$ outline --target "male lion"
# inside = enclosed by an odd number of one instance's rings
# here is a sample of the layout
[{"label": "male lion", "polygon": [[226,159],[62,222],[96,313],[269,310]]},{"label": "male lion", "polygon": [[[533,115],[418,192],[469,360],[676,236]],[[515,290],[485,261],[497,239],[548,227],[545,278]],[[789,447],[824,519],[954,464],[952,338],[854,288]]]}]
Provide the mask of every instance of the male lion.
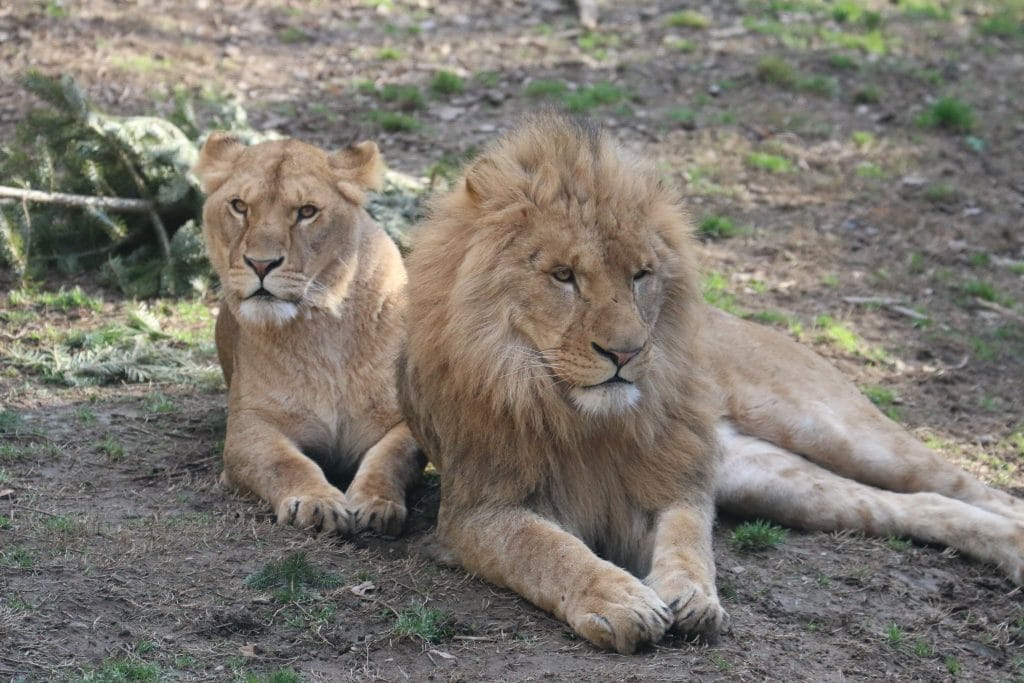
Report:
[{"label": "male lion", "polygon": [[[272,505],[279,521],[319,531],[344,533],[367,528],[390,534],[398,533],[405,518],[405,490],[420,468],[418,448],[400,414],[394,384],[395,363],[403,331],[405,273],[398,249],[363,209],[365,189],[379,186],[382,165],[376,144],[368,142],[331,154],[296,140],[273,141],[247,147],[225,133],[213,133],[202,148],[195,170],[208,196],[202,213],[208,254],[222,284],[222,303],[216,326],[217,351],[229,390],[223,478],[227,484],[252,492]],[[356,473],[345,495],[327,480],[332,477]]]},{"label": "male lion", "polygon": [[412,431],[442,475],[439,537],[464,567],[513,590],[567,622],[592,643],[627,653],[671,628],[713,636],[727,620],[716,595],[711,539],[714,504],[810,529],[848,529],[941,542],[1000,565],[1019,584],[1024,576],[1024,507],[1012,496],[990,489],[933,454],[877,411],[835,368],[784,336],[707,307],[700,298],[690,228],[675,194],[663,186],[653,168],[620,152],[605,135],[584,124],[550,115],[531,120],[484,152],[451,193],[435,202],[407,263],[410,281],[407,348],[399,366],[399,394]]}]

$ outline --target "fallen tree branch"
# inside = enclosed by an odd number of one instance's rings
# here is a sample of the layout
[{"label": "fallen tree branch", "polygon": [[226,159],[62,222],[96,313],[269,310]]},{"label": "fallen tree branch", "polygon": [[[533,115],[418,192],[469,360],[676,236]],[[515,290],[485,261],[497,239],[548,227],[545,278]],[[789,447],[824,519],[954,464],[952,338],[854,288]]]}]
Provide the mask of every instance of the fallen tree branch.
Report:
[{"label": "fallen tree branch", "polygon": [[91,196],[0,186],[0,197],[7,197],[34,202],[53,203],[84,208],[88,207],[135,213],[148,213],[153,211],[154,207],[153,202],[145,199]]},{"label": "fallen tree branch", "polygon": [[929,320],[928,316],[912,309],[904,305],[900,300],[888,297],[863,297],[851,296],[842,298],[844,302],[857,305],[867,305],[884,307],[894,312],[911,318],[918,321]]},{"label": "fallen tree branch", "polygon": [[1013,310],[991,301],[986,300],[979,297],[974,297],[974,304],[979,307],[995,312],[1003,316],[1024,324],[1024,316]]}]

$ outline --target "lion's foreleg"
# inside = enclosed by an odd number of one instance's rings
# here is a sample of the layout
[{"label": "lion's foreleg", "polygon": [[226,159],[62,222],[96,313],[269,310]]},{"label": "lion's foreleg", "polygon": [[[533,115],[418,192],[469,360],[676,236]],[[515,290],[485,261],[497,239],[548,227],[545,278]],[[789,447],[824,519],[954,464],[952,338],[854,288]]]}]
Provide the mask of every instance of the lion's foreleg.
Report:
[{"label": "lion's foreleg", "polygon": [[456,555],[463,566],[495,583],[512,589],[534,604],[568,623],[575,631],[596,645],[623,653],[632,653],[639,645],[659,640],[672,621],[669,609],[653,590],[624,570],[598,557],[580,540],[555,523],[526,509],[516,508],[499,511],[479,511],[474,514],[447,510],[443,502],[438,526],[442,539]]},{"label": "lion's foreleg", "polygon": [[293,442],[274,426],[263,421],[250,410],[237,414],[230,414],[224,452],[224,468],[223,479],[226,484],[249,491],[271,504],[279,522],[317,531],[346,533],[349,528],[349,516],[346,510],[344,494],[329,483],[320,467],[312,460],[301,452]]},{"label": "lion's foreleg", "polygon": [[798,528],[829,531],[850,530],[877,536],[905,536],[954,548],[979,559],[998,565],[1017,583],[1024,583],[1024,526],[1014,520],[957,500],[933,493],[897,493],[872,487],[837,475],[801,457],[753,437],[735,436],[724,444],[725,459],[719,471],[716,489],[718,503],[729,511],[746,516],[758,516]]},{"label": "lion's foreleg", "polygon": [[674,626],[679,632],[715,636],[727,622],[728,618],[719,602],[715,585],[715,568],[712,544],[713,503],[709,497],[705,501],[681,503],[661,513],[656,526],[651,571],[645,580],[669,606],[673,613]]},{"label": "lion's foreleg", "polygon": [[402,422],[393,428],[365,454],[346,493],[348,508],[352,515],[354,530],[368,529],[390,535],[398,535],[406,518],[405,494],[407,489],[421,472],[424,461],[406,423]]}]

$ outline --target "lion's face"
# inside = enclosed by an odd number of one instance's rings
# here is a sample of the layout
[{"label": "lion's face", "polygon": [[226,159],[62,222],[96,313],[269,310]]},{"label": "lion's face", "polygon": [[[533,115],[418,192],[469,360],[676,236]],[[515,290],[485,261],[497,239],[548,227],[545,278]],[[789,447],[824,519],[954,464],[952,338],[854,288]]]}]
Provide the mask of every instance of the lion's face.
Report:
[{"label": "lion's face", "polygon": [[[638,402],[652,348],[651,337],[662,302],[661,263],[654,245],[635,228],[611,216],[599,217],[597,226],[571,212],[553,212],[549,209],[526,213],[522,236],[510,245],[503,267],[494,274],[507,279],[510,302],[508,317],[531,351],[521,354],[524,367],[534,364],[542,365],[576,408],[590,415],[624,412]],[[622,216],[627,221],[643,217]]]},{"label": "lion's face", "polygon": [[332,155],[297,140],[273,141],[247,147],[222,134],[214,134],[203,148],[196,170],[208,195],[204,210],[204,232],[211,261],[220,278],[226,304],[236,311],[241,321],[278,325],[313,307],[329,308],[343,295],[348,282],[338,282],[348,256],[354,249],[364,217],[362,188],[373,185],[380,161],[375,144],[367,143]]},{"label": "lion's face", "polygon": [[[624,159],[607,139],[556,120],[542,123],[504,140],[467,170],[463,185],[437,204],[437,219],[427,224],[408,261],[411,282],[421,282],[410,290],[410,328],[412,335],[432,335],[432,341],[411,340],[409,345],[453,345],[421,360],[441,365],[444,354],[451,354],[450,364],[477,375],[475,381],[507,406],[522,406],[542,396],[558,397],[578,413],[594,417],[626,413],[654,393],[658,364],[679,354],[664,347],[685,342],[679,331],[695,293],[688,225],[673,194],[665,189],[649,166]],[[419,321],[421,310],[448,310],[445,319]],[[440,263],[455,259],[458,265],[442,279]],[[429,300],[435,296],[448,299],[439,307]]]}]

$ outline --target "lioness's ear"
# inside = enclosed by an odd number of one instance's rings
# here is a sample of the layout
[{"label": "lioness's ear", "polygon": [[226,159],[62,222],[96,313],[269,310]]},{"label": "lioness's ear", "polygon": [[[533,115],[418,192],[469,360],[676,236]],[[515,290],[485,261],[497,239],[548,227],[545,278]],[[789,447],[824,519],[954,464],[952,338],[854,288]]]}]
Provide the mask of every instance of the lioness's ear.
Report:
[{"label": "lioness's ear", "polygon": [[466,170],[464,174],[464,182],[466,194],[474,204],[479,204],[487,193],[486,186],[487,174],[495,170],[496,166],[491,159],[484,157],[472,163]]},{"label": "lioness's ear", "polygon": [[245,149],[245,146],[229,133],[222,131],[214,131],[207,139],[200,151],[198,160],[192,171],[200,180],[203,191],[208,195],[216,191],[227,179],[232,173],[234,164]]},{"label": "lioness's ear", "polygon": [[356,186],[360,189],[380,190],[383,185],[384,164],[377,145],[372,141],[364,141],[348,148],[331,154],[328,158],[331,166],[341,172],[340,182]]}]

